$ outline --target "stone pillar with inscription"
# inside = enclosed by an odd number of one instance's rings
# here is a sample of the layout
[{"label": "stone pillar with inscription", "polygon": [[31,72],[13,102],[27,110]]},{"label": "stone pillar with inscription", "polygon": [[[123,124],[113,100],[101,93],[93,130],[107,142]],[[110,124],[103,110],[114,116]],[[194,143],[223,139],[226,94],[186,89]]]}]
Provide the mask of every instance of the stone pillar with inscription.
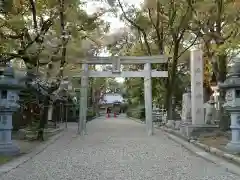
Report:
[{"label": "stone pillar with inscription", "polygon": [[20,149],[12,142],[12,135],[11,137],[12,131],[12,116],[15,111],[20,107],[17,103],[19,99],[18,93],[21,88],[24,88],[24,86],[21,86],[19,82],[15,79],[14,74],[13,68],[11,67],[7,67],[3,73],[3,77],[0,80],[0,154],[3,155],[16,155],[20,153]]},{"label": "stone pillar with inscription", "polygon": [[184,119],[180,127],[180,132],[184,135],[188,137],[196,137],[200,135],[200,132],[205,131],[207,128],[208,130],[217,128],[217,126],[215,125],[208,125],[205,123],[204,110],[203,81],[203,66],[202,51],[200,50],[195,50],[191,51],[191,118],[192,120],[188,122],[184,122]]},{"label": "stone pillar with inscription", "polygon": [[195,50],[191,51],[191,95],[191,101],[192,109],[191,107],[192,117],[192,124],[195,125],[201,125],[205,124],[204,117],[204,108],[203,89],[203,57],[202,59],[203,54],[201,50]]}]

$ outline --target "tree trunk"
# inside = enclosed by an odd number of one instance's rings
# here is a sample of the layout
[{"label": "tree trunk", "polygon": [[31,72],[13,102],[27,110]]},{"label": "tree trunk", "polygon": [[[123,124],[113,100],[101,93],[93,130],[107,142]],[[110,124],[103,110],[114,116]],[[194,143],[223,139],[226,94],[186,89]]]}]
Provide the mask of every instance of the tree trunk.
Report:
[{"label": "tree trunk", "polygon": [[209,102],[210,97],[212,94],[213,93],[210,87],[207,87],[203,86],[203,91],[204,95],[203,93],[204,97],[204,102],[205,104],[208,100]]},{"label": "tree trunk", "polygon": [[[225,91],[220,90],[219,100],[220,108],[218,112],[218,116],[220,121],[219,124],[220,129],[224,131],[229,130],[230,124],[230,118],[228,113],[224,110],[223,105],[225,101]],[[223,83],[225,81],[227,72],[227,56],[224,54],[218,56],[217,67],[218,68],[217,77],[218,82]]]},{"label": "tree trunk", "polygon": [[42,112],[39,124],[37,139],[37,140],[44,141],[44,129],[47,122],[48,110],[49,101],[49,97],[48,96],[44,98],[44,103],[43,112]]},{"label": "tree trunk", "polygon": [[53,120],[52,118],[54,125],[54,127],[57,128],[57,124],[58,114],[58,107],[56,102],[54,102],[53,105],[53,111],[52,116]]},{"label": "tree trunk", "polygon": [[173,112],[172,114],[173,109],[172,104],[172,99],[174,95],[174,88],[176,76],[177,70],[178,55],[179,51],[179,41],[175,41],[174,46],[174,51],[172,63],[170,72],[169,73],[168,81],[166,91],[167,91],[166,96],[166,102],[165,104],[167,108],[167,118],[170,120],[174,120],[173,117]]}]

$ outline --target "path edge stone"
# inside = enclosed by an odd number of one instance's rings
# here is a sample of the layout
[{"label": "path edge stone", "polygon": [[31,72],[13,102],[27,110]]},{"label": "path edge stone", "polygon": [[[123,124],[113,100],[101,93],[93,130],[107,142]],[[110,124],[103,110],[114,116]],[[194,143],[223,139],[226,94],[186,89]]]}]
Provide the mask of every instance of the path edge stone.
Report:
[{"label": "path edge stone", "polygon": [[0,177],[9,172],[17,168],[21,165],[27,162],[43,151],[50,145],[52,144],[63,136],[65,132],[63,127],[62,129],[60,129],[58,133],[49,138],[46,142],[35,148],[34,150],[27,154],[21,156],[7,163],[0,166]]},{"label": "path edge stone", "polygon": [[[235,164],[236,165],[240,166],[240,157],[237,157],[237,156],[223,151],[214,147],[209,146],[205,144],[199,142],[199,141],[192,139],[190,139],[184,136],[179,132],[178,132],[175,130],[164,127],[155,127],[155,128],[163,131],[166,132],[166,133],[169,138],[182,145],[186,148],[188,149],[190,149],[184,146],[187,146],[179,141],[177,141],[174,137],[174,139],[170,136],[169,135],[170,133],[173,137],[174,136],[188,142],[201,149],[204,150],[204,151],[216,156],[231,162]],[[129,117],[131,119],[138,123],[145,124],[138,119],[133,118]]]},{"label": "path edge stone", "polygon": [[127,118],[131,119],[137,122],[142,124],[146,124],[144,120],[144,122],[139,119],[138,119],[131,117],[127,116]]},{"label": "path edge stone", "polygon": [[210,153],[226,160],[234,163],[239,166],[240,166],[240,157],[237,157],[237,156],[223,151],[217,148],[210,146],[209,146],[198,141],[197,140],[189,139],[185,137],[179,132],[174,131],[174,130],[163,127],[157,127],[157,129],[159,129],[167,133],[171,134],[189,142],[190,143],[203,150],[206,152]]}]

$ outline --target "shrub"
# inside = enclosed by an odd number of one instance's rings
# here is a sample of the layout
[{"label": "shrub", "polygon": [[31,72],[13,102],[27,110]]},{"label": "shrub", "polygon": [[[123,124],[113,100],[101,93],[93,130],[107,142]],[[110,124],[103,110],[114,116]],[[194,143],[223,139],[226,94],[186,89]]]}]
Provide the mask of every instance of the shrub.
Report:
[{"label": "shrub", "polygon": [[87,114],[87,121],[91,121],[96,115],[96,112],[92,109],[88,109]]},{"label": "shrub", "polygon": [[143,121],[145,121],[145,107],[141,106],[136,107],[138,108],[132,108],[128,109],[127,114],[128,117],[130,117],[142,120]]}]

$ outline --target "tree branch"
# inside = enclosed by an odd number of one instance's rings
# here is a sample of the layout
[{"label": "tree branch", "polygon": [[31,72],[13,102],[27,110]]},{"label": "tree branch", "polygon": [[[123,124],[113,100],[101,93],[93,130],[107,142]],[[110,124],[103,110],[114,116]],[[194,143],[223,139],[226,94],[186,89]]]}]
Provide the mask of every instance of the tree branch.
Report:
[{"label": "tree branch", "polygon": [[6,34],[0,31],[0,37],[6,39],[21,39],[24,35],[24,33],[18,34],[19,35],[15,34],[17,35],[10,34]]},{"label": "tree branch", "polygon": [[43,37],[48,31],[53,24],[53,20],[52,18],[54,17],[47,19],[49,20],[44,21],[40,31],[40,33],[38,33],[36,37],[24,47],[22,51],[24,52],[32,45],[36,42],[43,42]]},{"label": "tree branch", "polygon": [[196,36],[190,45],[181,52],[179,54],[177,58],[179,58],[187,51],[194,45],[197,40],[199,36],[196,35]]},{"label": "tree branch", "polygon": [[38,27],[37,18],[37,14],[36,10],[35,1],[33,0],[29,0],[31,6],[32,16],[34,28],[36,33],[38,34]]},{"label": "tree branch", "polygon": [[151,56],[152,52],[151,54],[151,49],[147,39],[147,35],[143,28],[142,28],[137,24],[129,18],[128,17],[126,14],[126,12],[125,12],[121,3],[120,0],[118,0],[118,3],[122,11],[124,18],[134,27],[140,31],[143,35],[143,36],[145,43],[145,47],[146,45],[148,55]]},{"label": "tree branch", "polygon": [[153,27],[155,30],[157,37],[157,43],[156,43],[159,49],[159,53],[162,54],[164,53],[163,40],[161,37],[161,34],[159,30],[160,16],[160,4],[158,0],[157,5],[157,12],[156,25],[153,21],[152,15],[151,13],[151,9],[149,8],[147,8],[148,12],[148,15]]},{"label": "tree branch", "polygon": [[[63,68],[66,62],[66,46],[68,41],[66,37],[67,33],[66,35],[65,26],[65,0],[58,0],[58,1],[60,5],[60,24],[61,28],[62,44],[62,55],[60,64],[60,68]],[[62,73],[61,76],[63,76]]]},{"label": "tree branch", "polygon": [[[36,63],[34,63],[29,59],[35,59],[36,55],[36,53],[34,56],[25,54],[28,48],[29,48],[36,42],[41,42],[42,45],[43,41],[43,37],[47,32],[53,24],[53,17],[52,17],[45,21],[44,21],[39,34],[24,47],[21,49],[19,49],[17,53],[1,53],[0,56],[2,62],[5,63],[15,58],[19,58],[23,59],[26,63],[30,63],[31,64],[36,65]],[[23,33],[26,34],[26,31]]]}]

